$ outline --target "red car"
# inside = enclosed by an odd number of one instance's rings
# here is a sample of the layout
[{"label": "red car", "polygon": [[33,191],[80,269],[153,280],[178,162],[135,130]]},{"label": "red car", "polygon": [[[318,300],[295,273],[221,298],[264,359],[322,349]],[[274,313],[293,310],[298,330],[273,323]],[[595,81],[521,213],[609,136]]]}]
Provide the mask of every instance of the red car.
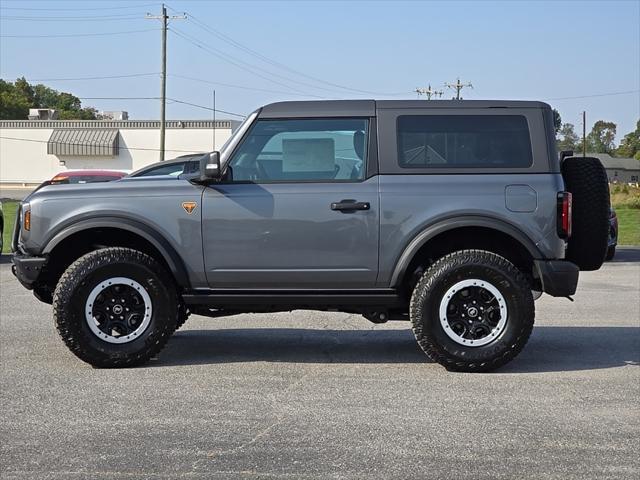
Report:
[{"label": "red car", "polygon": [[68,171],[62,172],[53,177],[54,178],[48,182],[53,185],[59,184],[75,184],[88,183],[107,182],[120,179],[128,174],[119,171],[99,170],[79,170],[77,171]]}]

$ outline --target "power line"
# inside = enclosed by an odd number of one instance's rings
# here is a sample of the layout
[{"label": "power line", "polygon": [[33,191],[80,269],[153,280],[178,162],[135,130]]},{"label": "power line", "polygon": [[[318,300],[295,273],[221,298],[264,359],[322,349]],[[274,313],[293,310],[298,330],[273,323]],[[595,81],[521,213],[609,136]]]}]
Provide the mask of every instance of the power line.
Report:
[{"label": "power line", "polygon": [[292,95],[307,96],[307,94],[301,94],[285,91],[266,89],[237,85],[214,81],[211,81],[182,75],[174,74],[168,74],[169,76],[183,79],[207,84],[239,89],[256,91],[268,93],[274,93],[288,95]]},{"label": "power line", "polygon": [[114,15],[110,16],[97,16],[75,17],[52,17],[16,16],[0,16],[0,20],[23,21],[47,22],[54,21],[68,22],[80,21],[84,22],[95,21],[115,21],[138,20],[140,19],[140,15],[126,14],[126,16],[118,16]]},{"label": "power line", "polygon": [[[49,143],[70,145],[71,146],[88,147],[95,146],[90,144],[73,143],[61,142],[50,142],[47,140],[43,140],[29,139],[13,137],[0,136],[0,139],[7,140],[21,141],[35,143],[43,143],[47,144]],[[152,151],[157,152],[161,150],[157,149],[140,147],[127,147],[119,146],[116,148],[124,150],[147,151]],[[185,150],[167,149],[166,151],[176,152],[181,153],[192,153],[192,150]]]},{"label": "power line", "polygon": [[59,38],[82,37],[105,36],[121,35],[128,34],[139,33],[153,31],[157,31],[160,29],[143,29],[141,30],[133,30],[113,32],[93,33],[70,34],[36,35],[0,35],[0,38]]},{"label": "power line", "polygon": [[133,74],[117,75],[105,76],[85,77],[63,78],[39,78],[33,79],[31,78],[27,80],[31,82],[46,81],[72,81],[95,80],[113,79],[124,78],[131,78],[149,76],[159,75],[159,72],[152,72],[150,73],[141,73]]},{"label": "power line", "polygon": [[88,8],[84,7],[64,8],[59,7],[53,8],[46,8],[24,7],[10,7],[0,6],[0,10],[11,10],[34,11],[87,11],[110,10],[116,10],[136,8],[141,8],[151,6],[157,6],[159,3],[150,3],[146,4],[129,5],[114,7],[92,7]]},{"label": "power line", "polygon": [[[170,31],[192,44],[213,56],[220,58],[233,65],[241,69],[266,80],[292,90],[305,95],[321,99],[325,99],[327,98],[305,92],[279,81],[268,77],[252,69],[253,68],[260,68],[258,67],[247,67],[241,64],[250,65],[245,62],[238,60],[237,61],[232,59],[227,55],[197,40],[189,38],[190,36],[186,35],[174,28],[171,28]],[[279,75],[264,71],[271,75],[277,76]]]},{"label": "power line", "polygon": [[564,97],[543,99],[544,101],[565,100],[575,99],[590,98],[598,97],[613,96],[630,94],[639,93],[640,89],[636,89],[638,90],[633,90],[617,92],[606,93],[596,94],[577,96]]},{"label": "power line", "polygon": [[[357,89],[327,81],[307,74],[299,71],[277,61],[265,56],[254,50],[238,42],[229,36],[213,28],[201,21],[189,12],[185,12],[195,25],[219,39],[271,65],[311,80],[336,88],[362,94],[373,95],[394,96],[401,95],[405,95],[409,92],[393,93],[388,93],[372,91]],[[322,88],[313,85],[303,84],[316,88]]]},{"label": "power line", "polygon": [[161,97],[76,97],[82,100],[160,100]]},{"label": "power line", "polygon": [[210,111],[213,111],[243,118],[247,117],[244,115],[239,114],[227,111],[216,109],[214,110],[213,108],[205,106],[184,101],[171,98],[166,98],[169,100],[174,103],[184,104],[187,105],[203,109]]},{"label": "power line", "polygon": [[[81,100],[161,100],[163,97],[77,97]],[[210,111],[214,111],[211,107],[206,106],[181,100],[167,97],[166,100],[170,103],[177,103],[199,108]],[[216,112],[239,117],[243,118],[247,117],[244,115],[219,109],[215,109],[215,113]]]},{"label": "power line", "polygon": [[44,16],[38,16],[16,15],[4,16],[1,18],[16,19],[48,20],[57,20],[61,19],[64,20],[71,19],[75,20],[98,19],[121,18],[129,17],[136,18],[138,14],[132,13],[123,13],[121,14],[91,15],[86,15],[82,16],[74,15],[52,16],[48,15]]},{"label": "power line", "polygon": [[[190,35],[176,29],[172,27],[171,31],[197,47],[212,55],[225,61],[241,69],[266,80],[304,95],[311,96],[321,99],[325,99],[326,97],[310,94],[277,80],[273,79],[255,71],[258,70],[263,72],[268,75],[274,76],[289,81],[288,78],[274,73],[239,59],[234,58],[218,49],[215,48]],[[313,89],[318,87],[311,86]]]}]

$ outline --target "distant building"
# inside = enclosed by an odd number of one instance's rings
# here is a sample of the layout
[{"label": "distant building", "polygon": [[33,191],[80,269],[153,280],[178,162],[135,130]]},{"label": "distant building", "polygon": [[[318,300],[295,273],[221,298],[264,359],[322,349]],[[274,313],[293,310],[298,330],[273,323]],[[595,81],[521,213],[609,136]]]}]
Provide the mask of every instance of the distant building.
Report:
[{"label": "distant building", "polygon": [[[36,185],[62,171],[82,169],[102,169],[132,171],[155,162],[159,161],[159,121],[101,120],[0,120],[0,185]],[[166,125],[165,160],[190,153],[207,152],[213,150],[213,140],[214,120],[169,120]],[[216,150],[228,139],[239,122],[231,120],[217,120],[215,124]]]},{"label": "distant building", "polygon": [[29,109],[28,118],[30,120],[54,120],[58,118],[58,114],[57,110],[53,109],[45,109],[33,108]]},{"label": "distant building", "polygon": [[99,120],[129,120],[128,111],[99,111],[97,115]]},{"label": "distant building", "polygon": [[633,158],[612,157],[608,154],[592,153],[586,153],[587,156],[599,158],[605,168],[610,183],[640,183],[640,161]]}]

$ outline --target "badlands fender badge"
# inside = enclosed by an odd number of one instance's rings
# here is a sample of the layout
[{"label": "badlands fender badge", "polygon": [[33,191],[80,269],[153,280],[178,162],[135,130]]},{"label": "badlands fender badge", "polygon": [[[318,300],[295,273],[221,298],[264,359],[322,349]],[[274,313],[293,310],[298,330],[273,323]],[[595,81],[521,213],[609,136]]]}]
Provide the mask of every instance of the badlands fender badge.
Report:
[{"label": "badlands fender badge", "polygon": [[187,213],[188,214],[192,214],[192,213],[195,209],[197,207],[197,203],[195,202],[184,202],[183,201],[182,206]]}]

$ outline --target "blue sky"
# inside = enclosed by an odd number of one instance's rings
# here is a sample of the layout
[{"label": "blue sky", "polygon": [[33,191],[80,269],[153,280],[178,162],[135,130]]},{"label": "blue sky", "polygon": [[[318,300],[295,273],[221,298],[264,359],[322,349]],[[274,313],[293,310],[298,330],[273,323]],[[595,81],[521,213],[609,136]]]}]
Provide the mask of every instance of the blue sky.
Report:
[{"label": "blue sky", "polygon": [[[640,114],[640,1],[545,2],[504,1],[500,2],[293,2],[222,2],[169,0],[166,4],[177,12],[187,11],[191,19],[172,21],[168,38],[168,97],[211,107],[212,89],[216,88],[217,108],[244,115],[264,103],[280,100],[310,98],[416,98],[413,89],[429,84],[440,89],[444,82],[471,81],[475,87],[462,92],[467,99],[543,99],[559,110],[565,122],[574,123],[579,130],[581,110],[587,110],[589,127],[598,118],[618,123],[618,141],[633,128]],[[0,77],[11,80],[23,75],[30,79],[52,79],[156,73],[160,71],[160,21],[143,19],[145,12],[159,13],[160,4],[147,1],[26,1],[0,0]],[[158,97],[160,88],[159,75],[97,80],[48,80],[41,83],[85,97]],[[83,104],[106,110],[127,110],[134,119],[158,118],[160,104],[155,100],[83,100]],[[211,118],[209,111],[175,103],[168,105],[168,118]],[[87,33],[109,33],[109,36],[16,38],[10,35],[71,35]],[[632,94],[557,100],[552,99],[634,90]],[[172,75],[190,76],[216,85],[179,78]],[[144,32],[110,35],[114,32],[150,29]],[[223,33],[227,42],[214,34]]]}]

